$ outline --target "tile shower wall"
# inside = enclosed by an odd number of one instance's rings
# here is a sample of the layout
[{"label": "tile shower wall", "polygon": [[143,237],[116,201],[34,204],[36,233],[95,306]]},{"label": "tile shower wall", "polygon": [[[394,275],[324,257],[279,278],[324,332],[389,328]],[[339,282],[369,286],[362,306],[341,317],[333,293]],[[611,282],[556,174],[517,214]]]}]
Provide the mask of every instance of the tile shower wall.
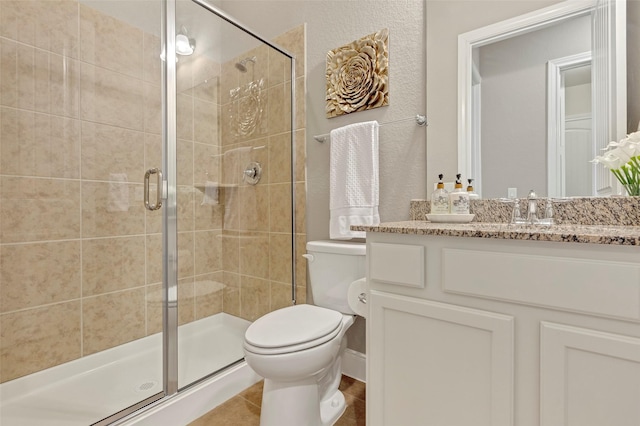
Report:
[{"label": "tile shower wall", "polygon": [[[157,332],[161,329],[161,213],[145,211],[142,203],[143,173],[148,168],[161,166],[160,44],[158,38],[73,1],[1,1],[0,6],[0,383]],[[227,230],[224,225],[225,191],[220,192],[220,204],[201,204],[206,182],[221,181],[221,156],[235,144],[220,143],[220,129],[225,127],[219,64],[193,62],[180,64],[178,106],[178,178],[179,312],[181,324],[223,311],[252,319],[259,312],[285,304],[283,264],[273,254],[287,245],[281,222],[276,221],[285,183],[276,178],[254,187],[268,207],[268,227]],[[304,168],[299,168],[294,185],[304,190]],[[297,126],[299,146],[304,147],[304,127]],[[296,231],[302,247],[305,238],[303,222]],[[247,236],[260,239],[260,250],[248,243]],[[301,31],[293,37],[299,48],[304,45]],[[266,136],[269,143],[279,135],[274,128]],[[299,270],[302,295],[305,273]],[[272,155],[270,144],[261,155]],[[300,123],[304,123],[304,111],[298,111]],[[295,83],[304,88],[304,78]],[[305,152],[299,152],[302,166]]]},{"label": "tile shower wall", "polygon": [[[222,214],[222,230],[218,236],[221,243],[225,289],[223,303],[223,311],[252,321],[268,312],[291,304],[291,187],[295,184],[296,196],[296,223],[295,236],[297,248],[296,259],[297,303],[306,302],[306,264],[301,256],[305,249],[306,239],[305,210],[305,114],[304,105],[305,83],[305,27],[299,26],[278,37],[273,41],[297,56],[295,85],[296,99],[295,145],[297,162],[295,171],[291,171],[290,97],[291,85],[289,60],[265,45],[238,56],[222,65],[220,88],[221,147],[220,154],[222,192],[226,209]],[[244,136],[238,132],[237,121],[231,117],[246,117],[257,100],[231,94],[234,89],[244,90],[251,82],[264,82],[260,97],[263,116],[252,135]],[[251,160],[262,164],[262,178],[256,186],[249,185],[241,179],[243,169]],[[247,73],[240,73],[235,67],[236,61],[256,57],[255,63],[247,62]]]}]

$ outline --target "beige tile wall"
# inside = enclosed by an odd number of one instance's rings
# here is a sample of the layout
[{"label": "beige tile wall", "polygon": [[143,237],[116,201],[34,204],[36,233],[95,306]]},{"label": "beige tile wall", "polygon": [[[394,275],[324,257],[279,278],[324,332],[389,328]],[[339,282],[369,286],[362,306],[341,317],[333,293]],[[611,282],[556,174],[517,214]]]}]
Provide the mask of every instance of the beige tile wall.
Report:
[{"label": "beige tile wall", "polygon": [[[225,312],[253,321],[268,312],[291,304],[292,247],[291,220],[291,189],[294,184],[297,192],[296,208],[303,208],[297,211],[295,237],[298,245],[296,277],[297,283],[297,303],[306,303],[306,264],[301,256],[306,242],[306,227],[304,222],[305,186],[305,115],[304,106],[305,82],[304,71],[305,27],[301,25],[276,38],[275,42],[296,56],[296,112],[295,135],[297,166],[293,177],[291,169],[290,97],[291,89],[290,61],[272,48],[262,45],[223,64],[220,83],[220,118],[222,138],[220,180],[225,185],[223,193],[225,205],[238,215],[223,214],[221,238],[225,291],[222,307]],[[231,114],[243,114],[243,98],[233,101],[229,91],[239,87],[244,89],[248,82],[261,80],[265,81],[261,96],[264,109],[261,122],[252,135],[242,137],[233,127],[234,121],[229,118]],[[252,186],[238,180],[246,161],[259,161],[262,166],[262,177],[258,185]],[[256,60],[255,64],[247,63],[248,72],[240,73],[233,65],[242,59],[254,56]]]},{"label": "beige tile wall", "polygon": [[[161,133],[160,44],[158,38],[73,1],[0,1],[0,383],[161,331],[161,213],[145,211],[142,202],[144,170],[161,165]],[[225,123],[225,94],[232,83],[221,77],[226,71],[239,78],[232,61],[221,66],[195,55],[178,63],[178,190],[179,320],[182,324],[223,311],[249,319],[290,303],[290,203],[287,196],[292,180],[298,190],[296,239],[300,255],[304,249],[304,101],[297,102],[296,149],[298,164],[294,180],[285,172],[288,168],[287,97],[291,82],[287,81],[284,61],[271,51],[260,52],[264,75],[269,81],[265,114],[271,122],[258,137],[226,141],[230,128]],[[233,148],[266,146],[255,153],[265,169],[263,179],[257,186],[242,185],[220,191],[220,205],[201,204],[206,181],[223,182],[224,154]],[[304,27],[296,28],[275,41],[304,59]],[[297,262],[299,302],[306,299],[305,263]],[[304,64],[300,61],[296,82],[299,100],[304,98]],[[225,226],[225,206],[239,208],[236,219]]]}]

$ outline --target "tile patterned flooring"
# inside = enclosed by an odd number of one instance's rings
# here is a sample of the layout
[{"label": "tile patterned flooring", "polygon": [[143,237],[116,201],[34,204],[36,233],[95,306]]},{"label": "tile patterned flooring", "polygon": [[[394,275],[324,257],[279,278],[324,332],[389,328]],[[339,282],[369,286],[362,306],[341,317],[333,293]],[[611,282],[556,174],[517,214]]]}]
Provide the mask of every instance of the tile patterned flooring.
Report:
[{"label": "tile patterned flooring", "polygon": [[[237,395],[188,425],[189,426],[259,426],[260,410],[262,396],[263,382],[261,381]],[[335,426],[365,426],[365,415],[366,385],[359,381],[343,375],[339,389],[344,393],[347,404],[346,411],[335,424]]]}]

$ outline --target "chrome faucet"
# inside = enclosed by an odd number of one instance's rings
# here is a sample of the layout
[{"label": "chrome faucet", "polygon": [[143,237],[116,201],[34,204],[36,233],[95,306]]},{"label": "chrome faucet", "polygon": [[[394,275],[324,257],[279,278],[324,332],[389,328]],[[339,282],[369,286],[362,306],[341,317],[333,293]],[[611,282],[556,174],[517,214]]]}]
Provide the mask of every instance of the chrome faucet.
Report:
[{"label": "chrome faucet", "polygon": [[[541,225],[551,225],[555,224],[553,204],[554,201],[561,202],[566,200],[561,199],[543,198],[538,197],[534,190],[530,190],[527,197],[527,204],[526,219],[523,215],[523,210],[521,210],[521,200],[517,198],[501,198],[499,201],[513,205],[511,216],[511,224],[518,225],[532,225],[536,224]],[[540,209],[539,200],[543,200],[544,204],[544,213]]]},{"label": "chrome faucet", "polygon": [[555,223],[553,206],[553,202],[551,198],[549,198],[551,197],[547,198],[545,202],[545,206],[544,219],[542,220],[543,224],[550,225],[556,224]]},{"label": "chrome faucet", "polygon": [[544,214],[540,218],[538,211],[539,211],[538,198],[535,192],[531,190],[528,195],[527,199],[528,201],[527,224],[553,225],[555,223],[553,205],[553,199],[549,197],[544,199]]},{"label": "chrome faucet", "polygon": [[[521,200],[517,198],[501,198],[499,201],[513,205],[511,216],[511,224],[518,225],[522,225],[527,224],[532,225],[536,224],[541,225],[552,225],[555,223],[553,206],[553,200],[550,198],[539,198],[534,190],[530,190],[527,197],[527,204],[526,219],[523,215],[523,210],[521,210]],[[544,212],[540,212],[539,200],[543,200],[544,204]],[[560,202],[565,200],[555,200]]]},{"label": "chrome faucet", "polygon": [[539,221],[538,217],[538,213],[537,196],[534,190],[530,190],[530,191],[527,197],[528,202],[527,217],[527,223],[531,224],[535,224]]}]

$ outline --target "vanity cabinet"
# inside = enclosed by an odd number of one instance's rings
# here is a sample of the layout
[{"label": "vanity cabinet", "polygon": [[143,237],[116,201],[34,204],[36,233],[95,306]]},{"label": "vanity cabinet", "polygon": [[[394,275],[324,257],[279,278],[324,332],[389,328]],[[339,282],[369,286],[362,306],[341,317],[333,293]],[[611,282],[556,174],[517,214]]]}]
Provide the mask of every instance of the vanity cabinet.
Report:
[{"label": "vanity cabinet", "polygon": [[368,425],[468,425],[505,426],[511,424],[513,368],[513,317],[459,306],[374,291],[370,296],[371,310],[370,357],[368,387]]},{"label": "vanity cabinet", "polygon": [[508,426],[640,426],[640,248],[629,246],[472,238],[368,232],[367,237],[367,276],[370,284],[369,313],[367,324],[367,426]]}]

